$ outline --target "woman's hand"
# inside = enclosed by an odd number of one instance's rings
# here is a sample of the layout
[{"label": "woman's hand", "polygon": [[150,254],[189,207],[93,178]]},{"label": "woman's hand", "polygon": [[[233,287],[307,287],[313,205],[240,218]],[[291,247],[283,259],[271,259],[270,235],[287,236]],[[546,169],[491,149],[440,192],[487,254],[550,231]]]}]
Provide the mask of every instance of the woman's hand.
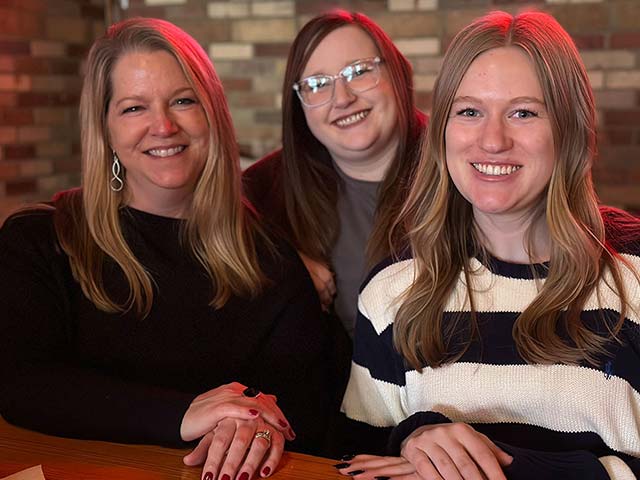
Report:
[{"label": "woman's hand", "polygon": [[333,298],[336,293],[336,288],[333,274],[330,270],[327,265],[316,261],[312,259],[300,252],[298,253],[310,275],[321,302],[322,308],[326,313],[333,302]]},{"label": "woman's hand", "polygon": [[[415,473],[415,468],[409,461],[402,457],[385,457],[370,455],[359,455],[346,462],[337,465],[338,470],[343,475],[347,475],[357,480],[373,480],[379,478],[391,478],[394,480],[419,480],[419,478]],[[338,468],[343,465],[349,465],[343,468]]]},{"label": "woman's hand", "polygon": [[240,383],[234,382],[216,388],[202,394],[194,399],[183,417],[180,430],[181,438],[187,442],[201,437],[209,433],[224,419],[231,418],[248,420],[260,417],[269,424],[271,431],[277,430],[281,432],[287,440],[293,440],[296,436],[276,402],[276,396],[260,393],[254,397],[248,397],[242,394],[246,387]]},{"label": "woman's hand", "polygon": [[276,468],[283,454],[285,440],[283,435],[278,431],[273,429],[261,419],[247,420],[228,418],[219,423],[214,430],[203,437],[197,447],[183,459],[185,464],[191,466],[204,464],[202,480],[229,480],[233,479],[244,480],[254,479],[254,472],[263,477],[269,476]]},{"label": "woman's hand", "polygon": [[476,431],[470,426],[464,423],[450,423],[445,424],[427,425],[415,430],[403,443],[401,455],[409,461],[415,468],[419,478],[432,480],[507,480],[501,468],[511,464],[513,458],[499,448],[486,436]]}]

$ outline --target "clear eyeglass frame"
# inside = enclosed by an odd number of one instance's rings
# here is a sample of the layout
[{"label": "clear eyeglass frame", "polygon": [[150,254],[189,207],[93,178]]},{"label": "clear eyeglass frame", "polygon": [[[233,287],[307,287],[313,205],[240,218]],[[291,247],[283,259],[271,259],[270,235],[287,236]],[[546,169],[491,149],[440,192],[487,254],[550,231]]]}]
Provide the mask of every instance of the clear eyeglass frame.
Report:
[{"label": "clear eyeglass frame", "polygon": [[[302,79],[294,83],[292,87],[296,92],[300,100],[306,107],[313,108],[324,105],[333,101],[335,94],[335,84],[337,80],[343,79],[348,89],[355,93],[361,93],[373,89],[379,84],[380,78],[380,72],[379,65],[382,61],[381,57],[377,56],[357,60],[346,66],[335,75],[313,75]],[[316,103],[310,103],[305,100],[302,90],[305,85],[311,88],[311,91],[318,87],[331,88],[331,95],[327,98]],[[364,88],[359,88],[357,82],[353,83],[354,79],[361,78],[362,74],[371,74],[370,78],[374,83],[367,83]],[[359,67],[364,64],[366,69],[360,71]],[[356,77],[355,74],[360,74]]]}]

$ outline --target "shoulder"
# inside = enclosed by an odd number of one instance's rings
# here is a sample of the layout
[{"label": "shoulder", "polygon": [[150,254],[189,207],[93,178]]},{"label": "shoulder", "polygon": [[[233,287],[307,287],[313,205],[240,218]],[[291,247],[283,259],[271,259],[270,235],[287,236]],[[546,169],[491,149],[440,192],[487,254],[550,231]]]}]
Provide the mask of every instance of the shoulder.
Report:
[{"label": "shoulder", "polygon": [[415,260],[408,254],[399,258],[389,258],[381,262],[373,268],[361,286],[358,305],[359,312],[371,322],[377,331],[383,331],[392,324],[403,295],[413,282],[415,275]]},{"label": "shoulder", "polygon": [[280,174],[282,167],[282,150],[278,149],[266,155],[247,168],[243,173],[243,183],[266,180]]},{"label": "shoulder", "polygon": [[0,248],[2,257],[32,255],[38,252],[58,252],[59,248],[54,225],[54,207],[44,205],[31,207],[17,212],[7,218],[0,230]]},{"label": "shoulder", "polygon": [[601,207],[601,213],[605,227],[606,242],[610,246],[617,252],[621,254],[627,254],[640,257],[640,218],[636,217],[625,211],[611,207]]}]

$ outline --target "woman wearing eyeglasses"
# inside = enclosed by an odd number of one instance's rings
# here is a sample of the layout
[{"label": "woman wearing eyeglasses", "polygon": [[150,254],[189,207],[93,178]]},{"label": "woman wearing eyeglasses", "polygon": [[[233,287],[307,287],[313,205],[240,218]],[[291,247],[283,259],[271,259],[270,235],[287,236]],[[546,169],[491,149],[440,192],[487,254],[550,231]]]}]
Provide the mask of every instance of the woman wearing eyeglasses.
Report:
[{"label": "woman wearing eyeglasses", "polygon": [[357,310],[357,292],[367,268],[388,255],[390,240],[388,230],[398,211],[417,161],[419,144],[425,128],[426,118],[414,105],[411,66],[380,27],[365,15],[337,10],[314,17],[300,31],[291,47],[285,75],[282,106],[283,113],[282,148],[264,158],[246,171],[244,177],[246,193],[264,218],[278,227],[296,246],[313,280],[324,308],[337,314],[347,332],[352,336]]}]

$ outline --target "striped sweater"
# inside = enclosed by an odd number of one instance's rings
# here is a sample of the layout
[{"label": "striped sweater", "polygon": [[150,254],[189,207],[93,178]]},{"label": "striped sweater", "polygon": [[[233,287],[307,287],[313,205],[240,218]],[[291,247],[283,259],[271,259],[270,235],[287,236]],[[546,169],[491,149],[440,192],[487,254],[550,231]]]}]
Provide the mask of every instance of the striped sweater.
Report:
[{"label": "striped sweater", "polygon": [[[536,281],[529,265],[514,265],[492,258],[483,263],[476,259],[471,260],[481,343],[475,340],[459,361],[439,368],[424,367],[420,372],[407,365],[393,346],[393,325],[401,294],[409,287],[414,277],[415,261],[408,259],[383,263],[373,271],[361,289],[351,375],[342,408],[348,419],[369,429],[373,439],[382,431],[393,430],[390,437],[391,453],[398,454],[400,442],[419,425],[452,421],[469,423],[514,456],[514,463],[504,471],[510,479],[546,478],[607,479],[622,480],[640,478],[640,284],[624,265],[622,273],[632,305],[620,334],[621,343],[611,342],[607,347],[610,355],[602,358],[602,367],[527,364],[518,353],[512,335],[512,327],[518,315],[537,295]],[[602,281],[599,302],[595,292],[581,313],[584,323],[601,332],[604,318],[613,322],[619,317],[620,300]],[[443,319],[446,323],[456,313],[470,311],[462,275],[446,307]],[[640,240],[617,249],[640,273]],[[545,266],[536,265],[537,274],[544,276]]]}]

